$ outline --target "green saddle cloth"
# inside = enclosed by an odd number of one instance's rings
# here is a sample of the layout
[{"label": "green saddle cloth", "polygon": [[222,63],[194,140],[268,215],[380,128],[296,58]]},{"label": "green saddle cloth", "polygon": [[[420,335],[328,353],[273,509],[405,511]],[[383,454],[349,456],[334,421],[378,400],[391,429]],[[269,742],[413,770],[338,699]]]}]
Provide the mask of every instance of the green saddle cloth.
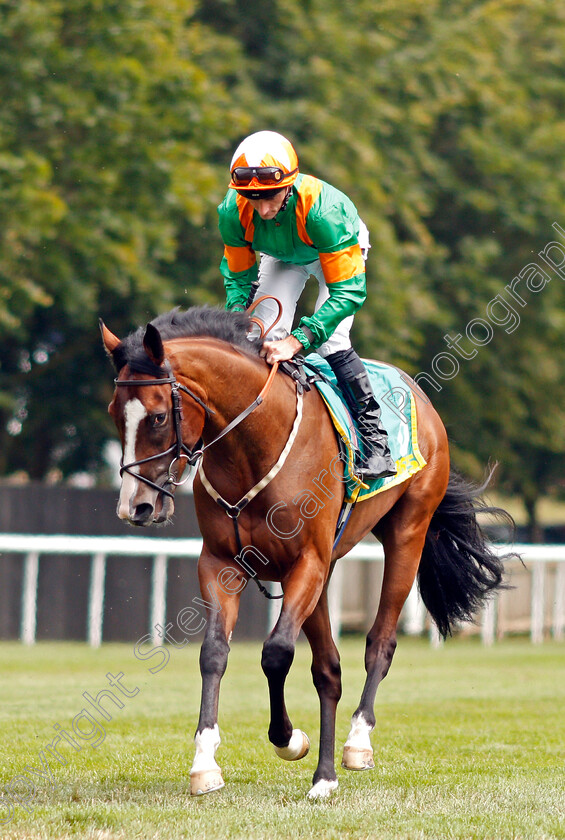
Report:
[{"label": "green saddle cloth", "polygon": [[318,354],[312,353],[307,358],[307,364],[316,368],[329,382],[318,380],[314,383],[326,404],[336,430],[343,443],[347,461],[345,465],[346,490],[348,501],[361,501],[403,482],[427,465],[418,447],[416,410],[414,397],[397,368],[380,362],[363,359],[376,398],[381,408],[382,424],[388,433],[389,447],[397,469],[397,475],[373,480],[367,488],[355,475],[353,467],[356,449],[362,450],[362,441],[336,382],[336,378],[329,364]]}]

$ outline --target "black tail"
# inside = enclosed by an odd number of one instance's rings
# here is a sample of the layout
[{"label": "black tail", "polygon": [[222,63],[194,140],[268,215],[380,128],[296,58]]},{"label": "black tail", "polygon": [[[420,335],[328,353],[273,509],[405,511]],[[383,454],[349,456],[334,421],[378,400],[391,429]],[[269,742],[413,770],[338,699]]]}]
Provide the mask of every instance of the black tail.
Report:
[{"label": "black tail", "polygon": [[482,487],[471,485],[452,470],[446,492],[430,523],[418,572],[418,581],[421,597],[440,633],[444,638],[451,633],[455,622],[471,620],[490,592],[498,588],[505,588],[503,581],[503,561],[514,555],[498,556],[487,546],[486,537],[477,522],[476,516],[478,512],[493,516],[514,527],[512,516],[500,508],[488,506],[481,497],[494,472],[494,467]]}]

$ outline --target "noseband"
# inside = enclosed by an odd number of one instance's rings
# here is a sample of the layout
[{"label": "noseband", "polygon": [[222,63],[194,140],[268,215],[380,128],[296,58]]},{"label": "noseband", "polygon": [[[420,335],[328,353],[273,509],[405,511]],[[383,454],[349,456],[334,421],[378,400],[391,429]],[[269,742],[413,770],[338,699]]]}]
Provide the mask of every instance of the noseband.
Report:
[{"label": "noseband", "polygon": [[[182,403],[179,391],[184,392],[203,408],[208,415],[216,413],[209,407],[190,389],[178,382],[173,373],[169,361],[165,360],[164,368],[168,376],[164,378],[149,380],[128,379],[124,380],[114,379],[115,386],[155,386],[167,384],[171,385],[172,414],[175,437],[175,442],[167,449],[154,455],[125,464],[122,457],[120,464],[120,477],[125,472],[160,492],[172,498],[174,494],[166,485],[178,486],[184,484],[187,479],[183,481],[177,481],[173,469],[176,462],[184,458],[190,466],[195,463],[207,447],[192,450],[182,441]],[[174,452],[174,456],[169,465],[167,477],[162,486],[138,473],[133,471],[133,468],[163,457]],[[195,446],[201,443],[200,439]]]},{"label": "noseband", "polygon": [[[174,463],[184,457],[189,465],[193,465],[207,449],[226,435],[241,422],[262,403],[274,380],[279,364],[275,362],[264,386],[260,393],[252,403],[238,415],[214,438],[203,446],[201,437],[194,446],[201,446],[192,450],[182,442],[182,404],[179,391],[186,393],[210,415],[216,413],[187,387],[178,382],[173,373],[169,361],[165,360],[164,367],[168,377],[152,380],[114,380],[116,386],[152,386],[170,384],[173,410],[173,422],[176,440],[166,451],[126,464],[120,461],[120,477],[126,472],[161,493],[173,498],[174,494],[166,485],[178,486],[184,483],[177,481],[173,469]],[[296,417],[288,441],[277,461],[266,476],[262,479],[235,505],[231,505],[216,492],[206,477],[200,463],[200,477],[205,488],[209,494],[225,511],[233,521],[236,540],[239,552],[243,551],[238,524],[238,517],[243,509],[278,473],[284,464],[292,446],[300,425],[302,414],[302,401],[303,385],[293,374],[296,386],[297,402]],[[133,471],[135,467],[165,456],[174,453],[165,482],[161,485]],[[255,576],[255,582],[261,592],[269,599],[280,599],[283,595],[271,595]]]},{"label": "noseband", "polygon": [[[116,386],[153,386],[167,384],[171,384],[172,411],[175,436],[175,442],[167,449],[152,456],[125,464],[122,457],[120,464],[120,477],[125,472],[171,498],[175,495],[166,485],[180,486],[189,478],[178,482],[173,471],[174,464],[182,458],[185,458],[189,466],[194,465],[207,449],[225,436],[241,422],[262,403],[272,383],[278,367],[278,362],[273,365],[266,383],[261,392],[253,402],[230,422],[216,437],[202,447],[202,439],[198,439],[194,449],[190,449],[182,440],[182,403],[179,391],[185,393],[201,406],[209,416],[216,412],[208,406],[190,389],[178,382],[172,371],[169,361],[165,360],[163,367],[168,375],[166,378],[151,380],[120,380],[116,378],[114,381]],[[169,466],[167,477],[162,486],[138,473],[133,472],[133,468],[163,457],[174,452],[174,456]]]}]

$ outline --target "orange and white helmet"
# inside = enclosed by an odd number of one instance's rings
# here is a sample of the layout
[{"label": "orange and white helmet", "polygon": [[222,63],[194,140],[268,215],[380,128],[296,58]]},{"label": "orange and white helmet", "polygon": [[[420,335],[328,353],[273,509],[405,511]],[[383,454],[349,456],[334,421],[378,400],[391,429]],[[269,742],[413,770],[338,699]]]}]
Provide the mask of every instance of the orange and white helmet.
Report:
[{"label": "orange and white helmet", "polygon": [[298,160],[294,147],[283,135],[272,131],[260,131],[249,136],[242,141],[234,153],[230,167],[231,179],[229,187],[251,197],[259,197],[267,191],[272,192],[293,184],[298,174]]}]

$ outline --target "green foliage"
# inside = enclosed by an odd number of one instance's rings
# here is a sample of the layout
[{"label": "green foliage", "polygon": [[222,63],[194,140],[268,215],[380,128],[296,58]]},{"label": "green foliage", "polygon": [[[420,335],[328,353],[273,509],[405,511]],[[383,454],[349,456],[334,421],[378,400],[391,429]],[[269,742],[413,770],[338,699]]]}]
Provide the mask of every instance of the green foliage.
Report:
[{"label": "green foliage", "polygon": [[[0,174],[3,188],[0,199],[0,313],[3,399],[0,405],[0,472],[22,467],[39,479],[53,466],[67,472],[94,467],[110,430],[102,410],[110,391],[109,369],[101,351],[96,319],[102,315],[116,331],[127,330],[173,304],[198,301],[189,245],[201,227],[215,224],[212,207],[224,195],[225,165],[214,162],[227,154],[239,122],[224,85],[216,82],[204,68],[222,41],[190,19],[191,8],[179,0],[127,0],[121,3],[87,0],[72,3],[26,0],[0,5],[0,97],[3,105],[0,123]],[[197,245],[195,262],[204,260]]]},{"label": "green foliage", "polygon": [[[560,420],[565,404],[563,343],[559,338],[565,302],[562,280],[553,273],[553,280],[541,293],[526,292],[525,311],[504,288],[523,267],[537,258],[537,252],[556,235],[551,223],[564,221],[565,183],[560,162],[563,154],[565,85],[559,61],[565,44],[565,11],[555,4],[514,2],[355,3],[347,6],[328,0],[303,3],[277,2],[275,14],[285,21],[271,50],[257,67],[257,83],[272,98],[264,107],[274,125],[297,139],[303,165],[351,194],[372,234],[373,247],[368,265],[369,297],[355,321],[358,348],[406,367],[414,374],[430,371],[437,354],[448,350],[443,335],[463,333],[474,318],[484,318],[488,306],[498,294],[519,310],[519,327],[512,331],[494,325],[495,338],[469,361],[460,360],[456,378],[440,382],[442,392],[428,389],[452,435],[456,463],[479,478],[488,459],[501,461],[500,478],[509,491],[521,493],[530,508],[540,494],[557,486],[565,464],[565,437]],[[275,87],[261,72],[264,64],[273,65],[283,44],[287,54]],[[302,35],[288,38],[289,25]]]}]

